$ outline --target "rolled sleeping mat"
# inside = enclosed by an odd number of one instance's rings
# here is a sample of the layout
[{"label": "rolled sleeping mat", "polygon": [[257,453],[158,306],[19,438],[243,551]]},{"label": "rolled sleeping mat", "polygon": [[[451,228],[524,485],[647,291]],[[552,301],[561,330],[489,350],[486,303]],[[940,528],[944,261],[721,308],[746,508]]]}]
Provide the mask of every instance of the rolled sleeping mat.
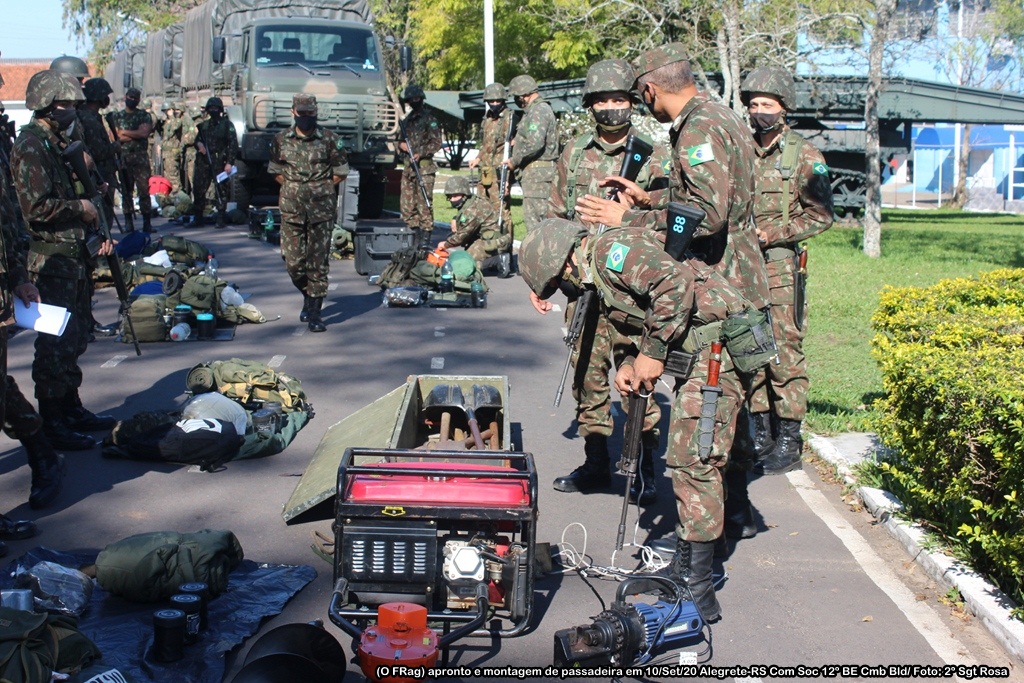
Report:
[{"label": "rolled sleeping mat", "polygon": [[216,390],[216,384],[213,370],[208,366],[204,364],[198,364],[189,371],[186,380],[187,389],[195,395],[205,393],[211,392]]}]

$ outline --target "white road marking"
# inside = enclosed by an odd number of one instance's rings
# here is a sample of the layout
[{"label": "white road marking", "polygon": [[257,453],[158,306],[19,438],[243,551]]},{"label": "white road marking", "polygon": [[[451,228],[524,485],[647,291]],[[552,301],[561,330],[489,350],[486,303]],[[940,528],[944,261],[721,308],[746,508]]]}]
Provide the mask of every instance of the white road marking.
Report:
[{"label": "white road marking", "polygon": [[299,327],[293,334],[293,336],[299,337],[303,336],[308,328],[306,327]]},{"label": "white road marking", "polygon": [[338,283],[333,283],[328,285],[328,291],[335,291],[338,287]]},{"label": "white road marking", "polygon": [[434,337],[444,337],[446,328],[442,326],[434,327]]},{"label": "white road marking", "polygon": [[849,525],[832,506],[821,491],[816,488],[806,473],[798,470],[787,474],[787,478],[807,505],[828,527],[831,532],[840,540],[869,577],[892,601],[946,664],[975,665],[974,659],[960,654],[967,651],[965,647],[949,630],[934,611],[924,602],[918,601],[912,591],[903,584],[886,562],[882,560],[861,535]]},{"label": "white road marking", "polygon": [[128,358],[128,355],[119,355],[114,356],[107,361],[102,364],[100,368],[111,368],[117,366],[119,363]]},{"label": "white road marking", "polygon": [[562,310],[561,305],[556,303],[552,305],[552,307],[551,311],[554,312],[561,312]]},{"label": "white road marking", "polygon": [[286,355],[274,355],[268,363],[268,367],[274,368],[278,367],[282,364],[286,357]]},{"label": "white road marking", "polygon": [[434,357],[431,359],[430,368],[433,370],[439,370],[444,368],[444,364],[445,362],[444,357]]}]

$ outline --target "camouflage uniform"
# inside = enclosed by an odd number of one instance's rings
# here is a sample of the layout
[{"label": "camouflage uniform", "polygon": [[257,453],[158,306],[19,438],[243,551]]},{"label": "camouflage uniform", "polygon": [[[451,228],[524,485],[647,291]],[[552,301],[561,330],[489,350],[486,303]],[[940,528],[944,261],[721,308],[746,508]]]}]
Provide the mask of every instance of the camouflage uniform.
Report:
[{"label": "camouflage uniform", "polygon": [[[176,114],[167,117],[164,122],[161,146],[161,152],[163,163],[163,173],[172,185],[172,194],[176,195],[182,188],[182,152],[185,138],[194,141],[194,124],[191,118],[178,109]],[[192,135],[187,135],[190,131]]]},{"label": "camouflage uniform", "polygon": [[[198,126],[204,119],[203,111],[199,105],[192,104],[187,107],[183,117],[191,122],[190,126],[183,130],[182,141],[183,148],[182,159],[183,166],[182,171],[183,190],[192,195],[192,180],[194,176],[197,151],[195,145]],[[209,191],[206,199],[210,199]]]},{"label": "camouflage uniform", "polygon": [[[500,175],[504,154],[504,144],[512,118],[512,111],[505,106],[497,116],[492,115],[489,111],[485,114],[481,123],[481,140],[478,154],[480,181],[477,187],[476,196],[488,199],[496,211],[500,209],[504,212],[503,223],[508,233],[512,234],[512,227],[510,211],[510,197],[507,193],[505,198],[499,197]],[[504,86],[496,83],[487,86],[492,92],[485,89],[484,98],[485,102],[492,99],[505,99]],[[509,184],[512,180],[510,172],[508,179]]]},{"label": "camouflage uniform", "polygon": [[[411,143],[412,149],[419,157],[419,167],[427,195],[432,198],[437,170],[433,155],[441,149],[442,141],[441,131],[435,118],[425,110],[413,111],[406,116],[404,125]],[[422,230],[428,235],[433,228],[433,210],[427,203],[422,194],[411,158],[406,154],[401,184],[400,208],[403,219],[408,227],[414,230]]]},{"label": "camouflage uniform", "polygon": [[[149,190],[149,180],[151,173],[149,150],[149,138],[122,142],[121,147],[127,187],[122,187],[122,211],[126,216],[134,213],[132,198],[133,188],[138,193],[140,213],[144,216],[150,216],[152,212]],[[153,126],[153,120],[150,114],[140,107],[130,111],[124,109],[116,112],[114,119],[118,130],[136,130],[146,125]]]},{"label": "camouflage uniform", "polygon": [[508,233],[502,235],[498,229],[498,218],[494,207],[485,198],[475,195],[468,195],[466,200],[453,220],[456,227],[446,241],[447,245],[451,247],[462,246],[474,259],[479,269],[483,268],[486,260],[508,250],[511,239]]},{"label": "camouflage uniform", "polygon": [[[192,187],[193,192],[194,212],[197,217],[202,217],[211,183],[216,182],[215,177],[223,171],[226,164],[234,164],[238,154],[238,141],[234,127],[224,114],[217,121],[205,120],[197,125],[196,141],[204,144],[213,162],[212,168],[206,154],[197,152]],[[226,209],[228,190],[227,184],[221,184],[221,199],[217,207],[218,213],[221,217]]]},{"label": "camouflage uniform", "polygon": [[[512,168],[517,171],[523,194],[523,217],[527,231],[535,229],[546,216],[554,173],[554,166],[559,153],[557,121],[550,105],[539,96],[528,104],[517,128],[511,155]],[[517,76],[510,85],[510,93],[527,95],[537,91],[536,83],[528,76]]]},{"label": "camouflage uniform", "polygon": [[118,184],[117,165],[118,145],[110,139],[108,129],[101,115],[89,109],[84,108],[79,110],[79,120],[82,124],[84,141],[90,153],[103,180],[109,184],[110,206],[105,205],[102,209],[107,213],[108,225],[113,225],[112,205],[113,193]]}]

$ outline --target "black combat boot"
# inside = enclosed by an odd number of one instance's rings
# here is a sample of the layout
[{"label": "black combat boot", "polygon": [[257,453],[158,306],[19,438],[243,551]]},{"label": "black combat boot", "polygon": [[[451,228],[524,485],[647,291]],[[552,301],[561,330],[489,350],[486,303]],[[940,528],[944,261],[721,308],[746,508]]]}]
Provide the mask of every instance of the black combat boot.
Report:
[{"label": "black combat boot", "polygon": [[299,320],[304,323],[309,321],[309,315],[310,299],[312,298],[305,294],[303,294],[303,303],[302,308],[299,315]]},{"label": "black combat boot", "polygon": [[630,501],[639,505],[645,506],[653,504],[657,500],[656,481],[654,467],[654,451],[657,445],[657,438],[654,432],[649,431],[642,434],[642,449],[638,466],[638,470],[629,493]]},{"label": "black combat boot", "polygon": [[95,415],[83,406],[77,389],[66,395],[64,403],[68,425],[72,430],[81,431],[93,431],[110,430],[116,425],[117,421],[112,415]]},{"label": "black combat boot", "polygon": [[739,467],[735,467],[731,464],[727,466],[724,478],[725,482],[726,495],[725,506],[724,537],[731,539],[753,538],[757,532],[757,527],[754,520],[748,493],[748,481],[747,472]]},{"label": "black combat boot", "polygon": [[124,213],[124,232],[127,233],[134,232],[135,230],[133,218],[134,214],[132,213]]},{"label": "black combat boot", "polygon": [[322,306],[324,299],[323,297],[309,297],[308,320],[308,330],[315,333],[326,331],[326,326],[323,322],[321,316]]},{"label": "black combat boot", "polygon": [[61,491],[63,477],[66,470],[66,462],[64,456],[55,452],[40,429],[34,435],[20,440],[26,450],[28,463],[32,473],[29,503],[33,509],[40,509],[45,507],[53,501]]},{"label": "black combat boot", "polygon": [[[716,597],[712,577],[712,567],[716,542],[689,542],[676,537],[674,555],[668,565],[654,574],[672,581],[680,587],[682,599],[689,600],[691,596],[706,623],[714,623],[721,618],[721,609]],[[632,586],[639,593],[659,592],[671,598],[669,592],[663,581],[653,579],[641,580]],[[660,539],[650,545],[660,554],[667,552],[666,546],[669,539]]]},{"label": "black combat boot", "polygon": [[36,526],[33,522],[26,520],[13,520],[5,515],[0,514],[0,540],[6,541],[11,540],[21,540],[29,538],[35,535],[37,531]]},{"label": "black combat boot", "polygon": [[773,454],[761,462],[761,469],[765,475],[773,475],[785,473],[799,468],[802,464],[801,456],[803,443],[801,435],[801,420],[779,419],[778,435]]},{"label": "black combat boot", "polygon": [[38,401],[40,414],[43,420],[43,434],[54,449],[66,451],[91,450],[97,444],[93,438],[75,431],[69,426],[66,415],[66,409],[63,404],[65,399],[48,399],[40,398]]},{"label": "black combat boot", "polygon": [[118,322],[102,325],[98,322],[93,324],[92,332],[96,335],[107,337],[116,335],[120,327],[120,323]]},{"label": "black combat boot", "polygon": [[506,279],[512,277],[511,260],[511,253],[505,252],[499,255],[499,278]]},{"label": "black combat boot", "polygon": [[222,229],[226,227],[226,219],[225,212],[221,210],[217,210],[216,218],[215,229]]},{"label": "black combat boot", "polygon": [[753,427],[753,448],[755,457],[758,462],[762,461],[772,456],[776,447],[776,441],[773,437],[771,423],[771,412],[750,413],[750,421]]},{"label": "black combat boot", "polygon": [[610,459],[608,448],[608,437],[600,434],[589,434],[584,437],[585,463],[568,475],[556,478],[553,483],[553,489],[562,492],[588,492],[607,488],[611,482],[611,476],[609,471]]},{"label": "black combat boot", "polygon": [[153,229],[151,223],[151,215],[147,213],[142,213],[143,227],[143,233],[152,233]]}]

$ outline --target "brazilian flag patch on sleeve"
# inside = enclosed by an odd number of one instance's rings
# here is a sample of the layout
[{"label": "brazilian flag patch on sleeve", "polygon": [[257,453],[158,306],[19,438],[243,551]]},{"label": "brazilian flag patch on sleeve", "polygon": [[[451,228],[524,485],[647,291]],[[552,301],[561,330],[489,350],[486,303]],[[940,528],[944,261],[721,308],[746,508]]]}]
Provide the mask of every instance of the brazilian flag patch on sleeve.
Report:
[{"label": "brazilian flag patch on sleeve", "polygon": [[621,273],[625,259],[629,251],[629,247],[620,243],[614,242],[610,249],[604,266],[609,270]]},{"label": "brazilian flag patch on sleeve", "polygon": [[686,151],[690,167],[697,166],[715,159],[711,143],[707,142],[690,148]]},{"label": "brazilian flag patch on sleeve", "polygon": [[827,165],[823,163],[819,162],[815,162],[812,166],[812,170],[814,174],[827,176],[829,172]]}]

